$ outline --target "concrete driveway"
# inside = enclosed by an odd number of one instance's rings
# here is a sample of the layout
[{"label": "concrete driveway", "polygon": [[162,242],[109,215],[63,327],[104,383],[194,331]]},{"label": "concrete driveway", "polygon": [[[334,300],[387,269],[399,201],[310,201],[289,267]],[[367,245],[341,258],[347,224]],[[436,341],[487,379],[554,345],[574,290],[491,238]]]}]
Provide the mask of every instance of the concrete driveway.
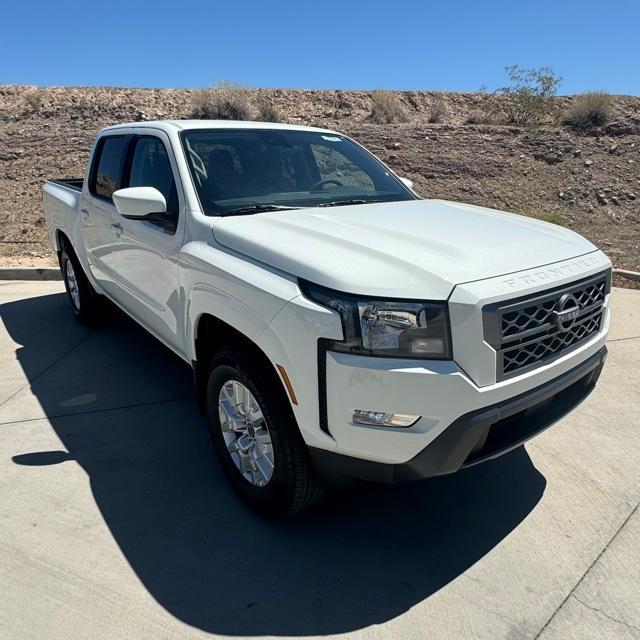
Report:
[{"label": "concrete driveway", "polygon": [[614,321],[607,364],[596,391],[570,416],[526,446],[498,460],[449,477],[341,497],[300,518],[282,523],[268,523],[247,512],[227,487],[211,451],[206,426],[195,408],[189,368],[133,323],[114,312],[110,322],[90,331],[73,320],[60,283],[0,283],[0,639],[163,639],[226,636],[338,636],[409,639],[640,638],[640,291],[614,290]]}]

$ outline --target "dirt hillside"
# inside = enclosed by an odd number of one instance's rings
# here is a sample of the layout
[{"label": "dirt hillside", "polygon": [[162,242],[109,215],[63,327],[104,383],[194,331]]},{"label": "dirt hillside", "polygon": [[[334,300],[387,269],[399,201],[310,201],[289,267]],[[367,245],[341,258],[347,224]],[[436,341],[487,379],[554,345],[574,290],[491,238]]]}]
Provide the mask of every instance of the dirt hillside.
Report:
[{"label": "dirt hillside", "polygon": [[[406,92],[398,94],[410,116],[407,124],[379,125],[366,121],[373,103],[369,92],[282,90],[254,90],[254,100],[266,100],[275,105],[287,122],[322,125],[344,131],[371,149],[399,173],[412,179],[418,192],[425,197],[458,200],[544,218],[578,231],[606,251],[616,266],[640,271],[640,98],[619,96],[614,99],[614,121],[590,134],[577,133],[560,124],[531,127],[466,124],[487,97],[477,94]],[[49,177],[82,176],[91,140],[101,127],[120,122],[189,116],[192,91],[174,90],[96,88],[45,88],[0,85],[0,260],[17,262],[47,257],[50,253],[45,239],[41,201],[41,184]],[[440,123],[430,125],[429,118],[436,104],[444,112]],[[560,107],[566,107],[572,98],[557,98]]]}]

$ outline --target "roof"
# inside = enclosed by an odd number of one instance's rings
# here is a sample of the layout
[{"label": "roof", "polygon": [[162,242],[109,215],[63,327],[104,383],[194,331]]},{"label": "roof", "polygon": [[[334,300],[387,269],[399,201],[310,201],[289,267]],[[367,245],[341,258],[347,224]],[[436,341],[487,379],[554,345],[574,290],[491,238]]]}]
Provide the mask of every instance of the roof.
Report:
[{"label": "roof", "polygon": [[313,132],[336,133],[332,130],[321,128],[289,124],[246,121],[218,120],[199,120],[164,120],[124,123],[107,127],[102,130],[111,130],[123,128],[137,127],[161,129],[166,131],[173,130],[210,129],[261,129],[284,130],[292,130]]}]

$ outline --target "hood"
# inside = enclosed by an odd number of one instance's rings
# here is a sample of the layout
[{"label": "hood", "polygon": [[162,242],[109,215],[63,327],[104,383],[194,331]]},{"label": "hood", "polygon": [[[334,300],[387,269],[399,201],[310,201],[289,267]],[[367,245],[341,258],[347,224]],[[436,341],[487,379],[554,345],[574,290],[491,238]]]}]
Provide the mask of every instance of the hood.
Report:
[{"label": "hood", "polygon": [[456,284],[508,274],[576,257],[597,250],[590,242],[568,229],[525,217],[476,206],[436,200],[412,201],[304,209],[219,218],[212,227],[215,240],[225,247],[293,275],[330,288],[351,293],[384,297],[446,299]]}]

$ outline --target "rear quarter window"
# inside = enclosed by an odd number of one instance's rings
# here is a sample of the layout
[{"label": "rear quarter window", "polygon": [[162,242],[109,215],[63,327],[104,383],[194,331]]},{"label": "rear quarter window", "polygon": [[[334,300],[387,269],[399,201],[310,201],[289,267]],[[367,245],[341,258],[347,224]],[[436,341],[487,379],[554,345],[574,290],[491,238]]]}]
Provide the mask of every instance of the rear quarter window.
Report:
[{"label": "rear quarter window", "polygon": [[106,199],[112,199],[112,194],[121,187],[123,161],[126,152],[128,139],[124,136],[119,136],[115,137],[107,137],[103,138],[99,141],[94,162],[94,168],[92,178],[90,182],[90,190],[93,194]]}]

